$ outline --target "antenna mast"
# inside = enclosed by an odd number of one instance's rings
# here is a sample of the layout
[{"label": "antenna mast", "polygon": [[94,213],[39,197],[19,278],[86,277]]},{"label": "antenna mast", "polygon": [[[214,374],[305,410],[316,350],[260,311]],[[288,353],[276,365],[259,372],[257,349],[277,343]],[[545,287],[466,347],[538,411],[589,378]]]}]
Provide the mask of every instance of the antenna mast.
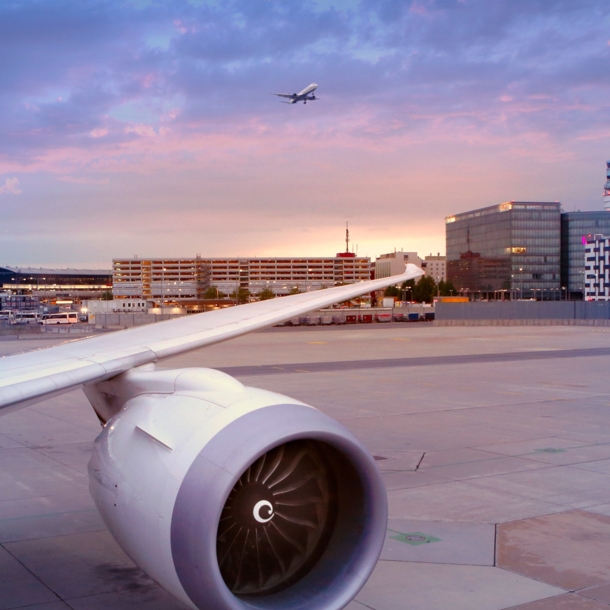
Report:
[{"label": "antenna mast", "polygon": [[349,233],[348,222],[346,222],[346,253],[350,252],[349,251]]}]

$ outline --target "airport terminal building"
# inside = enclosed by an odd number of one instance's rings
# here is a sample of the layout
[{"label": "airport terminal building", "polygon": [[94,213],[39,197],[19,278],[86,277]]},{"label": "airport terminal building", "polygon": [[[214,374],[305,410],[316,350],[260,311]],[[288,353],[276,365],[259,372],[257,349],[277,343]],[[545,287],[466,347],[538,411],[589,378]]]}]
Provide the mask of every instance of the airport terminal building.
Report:
[{"label": "airport terminal building", "polygon": [[43,299],[66,298],[98,298],[105,292],[112,289],[112,272],[103,270],[37,268],[0,266],[0,280],[1,290],[19,294],[31,294]]}]

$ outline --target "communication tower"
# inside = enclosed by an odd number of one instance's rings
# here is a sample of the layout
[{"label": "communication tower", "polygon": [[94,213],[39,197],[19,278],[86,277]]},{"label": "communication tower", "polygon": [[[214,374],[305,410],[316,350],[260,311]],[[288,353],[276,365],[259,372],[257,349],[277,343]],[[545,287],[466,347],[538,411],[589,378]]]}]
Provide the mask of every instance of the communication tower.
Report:
[{"label": "communication tower", "polygon": [[604,188],[604,209],[608,212],[610,212],[610,161],[606,161],[606,185]]}]

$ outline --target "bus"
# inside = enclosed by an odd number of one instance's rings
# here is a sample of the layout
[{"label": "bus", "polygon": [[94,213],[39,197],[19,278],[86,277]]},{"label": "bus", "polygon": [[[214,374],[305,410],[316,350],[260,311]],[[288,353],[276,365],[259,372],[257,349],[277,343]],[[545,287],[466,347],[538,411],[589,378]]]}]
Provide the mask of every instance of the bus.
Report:
[{"label": "bus", "polygon": [[78,323],[78,316],[77,312],[63,312],[61,313],[56,313],[50,314],[45,318],[39,321],[39,324],[44,325],[71,324]]},{"label": "bus", "polygon": [[0,324],[8,324],[12,323],[13,319],[13,312],[10,310],[0,310]]},{"label": "bus", "polygon": [[40,318],[40,314],[36,312],[18,312],[20,311],[14,313],[13,319],[11,323],[15,325],[20,324],[38,324]]}]

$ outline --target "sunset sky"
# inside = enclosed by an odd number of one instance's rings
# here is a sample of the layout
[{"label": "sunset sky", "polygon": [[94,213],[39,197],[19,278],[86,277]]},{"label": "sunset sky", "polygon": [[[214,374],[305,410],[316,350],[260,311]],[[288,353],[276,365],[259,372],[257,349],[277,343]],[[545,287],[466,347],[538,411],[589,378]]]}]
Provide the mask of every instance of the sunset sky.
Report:
[{"label": "sunset sky", "polygon": [[[109,267],[113,256],[328,256],[343,249],[346,220],[359,255],[374,256],[397,249],[444,254],[444,216],[510,200],[561,201],[565,210],[601,210],[606,160],[610,158],[610,2],[603,0],[3,0],[0,5],[0,206],[2,211],[0,265]],[[282,104],[271,92],[295,93],[315,81],[319,100],[303,105]]]}]

